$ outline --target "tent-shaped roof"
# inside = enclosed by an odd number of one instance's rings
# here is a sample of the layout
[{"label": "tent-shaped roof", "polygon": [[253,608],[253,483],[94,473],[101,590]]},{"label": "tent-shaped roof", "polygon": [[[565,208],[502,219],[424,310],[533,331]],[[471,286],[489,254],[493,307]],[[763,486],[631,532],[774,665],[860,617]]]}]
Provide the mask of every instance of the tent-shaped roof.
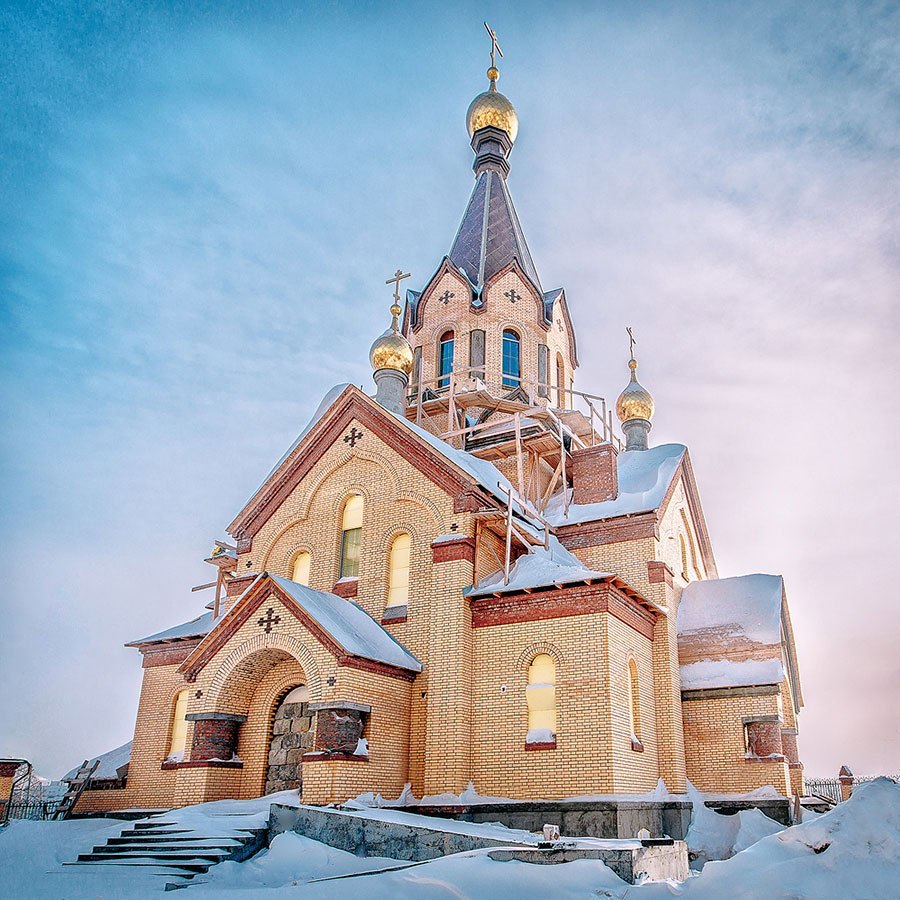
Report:
[{"label": "tent-shaped roof", "polygon": [[464,272],[479,292],[485,283],[515,259],[539,293],[543,293],[535,266],[504,178],[500,173],[489,169],[481,172],[477,179],[461,223],[448,256],[455,266]]}]

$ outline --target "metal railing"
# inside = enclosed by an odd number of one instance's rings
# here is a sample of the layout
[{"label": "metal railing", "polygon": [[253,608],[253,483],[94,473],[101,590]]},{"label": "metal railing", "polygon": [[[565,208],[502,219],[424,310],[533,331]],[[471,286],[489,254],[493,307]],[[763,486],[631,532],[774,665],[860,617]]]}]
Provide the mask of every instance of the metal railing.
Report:
[{"label": "metal railing", "polygon": [[53,818],[59,805],[59,801],[53,802],[29,801],[27,802],[13,802],[6,805],[6,815],[7,819],[30,820],[49,820]]}]

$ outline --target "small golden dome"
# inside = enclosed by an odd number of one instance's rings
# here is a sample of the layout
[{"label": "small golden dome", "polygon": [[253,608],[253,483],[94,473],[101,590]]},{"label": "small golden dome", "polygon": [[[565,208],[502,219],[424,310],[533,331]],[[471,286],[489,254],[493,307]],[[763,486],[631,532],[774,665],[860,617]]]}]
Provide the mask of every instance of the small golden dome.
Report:
[{"label": "small golden dome", "polygon": [[393,369],[409,375],[412,369],[413,359],[413,351],[408,341],[400,332],[390,328],[374,341],[370,351],[370,361],[374,371],[382,369]]},{"label": "small golden dome", "polygon": [[617,399],[616,410],[620,422],[624,423],[636,419],[651,421],[654,413],[654,401],[649,392],[639,384],[636,378],[637,360],[631,359],[628,364],[631,370],[631,377],[629,383]]},{"label": "small golden dome", "polygon": [[512,142],[516,139],[518,128],[518,120],[516,112],[510,101],[502,94],[496,90],[494,85],[495,79],[492,79],[491,87],[488,91],[478,94],[471,103],[467,112],[467,126],[470,139],[479,129],[489,126],[494,126],[506,132]]}]

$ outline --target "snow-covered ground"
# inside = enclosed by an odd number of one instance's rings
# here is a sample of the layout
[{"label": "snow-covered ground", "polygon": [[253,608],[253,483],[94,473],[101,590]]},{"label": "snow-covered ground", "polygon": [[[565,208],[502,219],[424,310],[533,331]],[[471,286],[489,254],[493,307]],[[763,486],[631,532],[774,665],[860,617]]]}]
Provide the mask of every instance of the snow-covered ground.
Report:
[{"label": "snow-covered ground", "polygon": [[[553,898],[653,900],[682,896],[692,900],[886,900],[900,897],[900,785],[883,778],[858,786],[851,799],[833,811],[785,830],[753,811],[727,818],[701,808],[688,842],[708,860],[702,872],[679,884],[626,885],[600,862],[586,860],[554,866],[492,861],[485,851],[475,851],[415,865],[384,859],[362,859],[289,832],[277,837],[269,848],[246,863],[221,863],[186,890],[206,896],[276,900],[281,897],[327,898],[331,900],[392,900],[406,897],[463,900],[482,898],[524,900]],[[16,821],[0,833],[0,894],[5,898],[86,900],[92,898],[146,897],[162,891],[167,878],[125,869],[64,867],[60,864],[121,830],[124,823],[105,820],[79,820],[61,823]],[[218,816],[262,817],[272,797],[256,801],[226,801],[189,808],[175,814],[199,830]],[[375,874],[316,881],[375,870]],[[738,851],[730,860],[714,861],[734,849]]]}]

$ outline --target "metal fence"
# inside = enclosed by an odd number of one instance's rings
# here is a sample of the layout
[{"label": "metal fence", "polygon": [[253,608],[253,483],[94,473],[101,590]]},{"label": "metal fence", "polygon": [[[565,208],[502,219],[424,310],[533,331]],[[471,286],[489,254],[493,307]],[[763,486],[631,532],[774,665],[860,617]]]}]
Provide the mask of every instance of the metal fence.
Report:
[{"label": "metal fence", "polygon": [[[836,804],[842,801],[842,795],[841,787],[842,783],[840,778],[825,779],[805,778],[805,793],[809,796],[816,796],[830,801]],[[890,776],[852,776],[851,783],[851,791],[860,784],[874,780],[878,777],[887,777],[896,782],[900,783],[900,775],[892,775]]]},{"label": "metal fence", "polygon": [[[29,802],[15,802],[8,804],[6,810],[8,819],[47,820],[52,819],[59,805],[59,802],[48,802],[33,801]],[[2,821],[2,815],[0,815],[0,821]]]}]

